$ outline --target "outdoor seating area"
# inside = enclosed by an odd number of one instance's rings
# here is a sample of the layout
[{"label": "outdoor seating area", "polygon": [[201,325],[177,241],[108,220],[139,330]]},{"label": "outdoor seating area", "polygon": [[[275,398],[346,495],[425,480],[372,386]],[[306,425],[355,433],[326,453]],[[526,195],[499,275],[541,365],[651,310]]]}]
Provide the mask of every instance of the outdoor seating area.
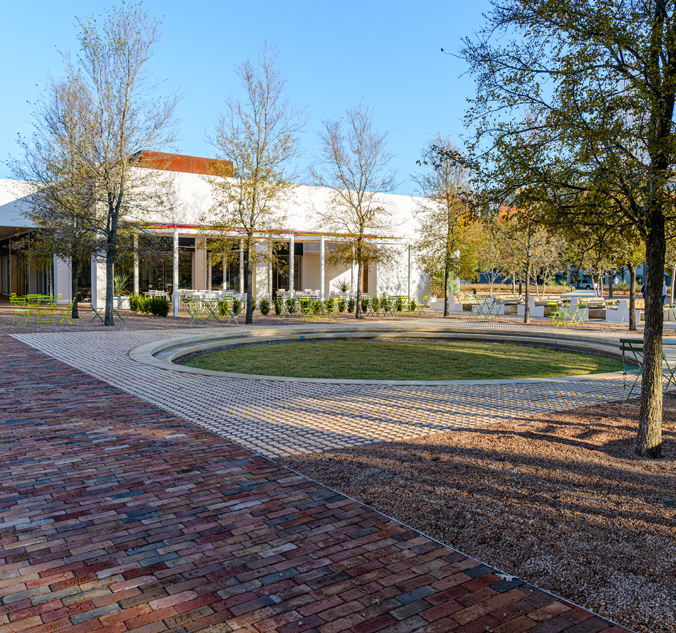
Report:
[{"label": "outdoor seating area", "polygon": [[31,325],[31,319],[34,319],[35,324],[42,323],[62,324],[66,323],[71,324],[70,313],[72,309],[74,302],[69,305],[59,303],[61,296],[60,294],[55,297],[50,295],[34,294],[30,294],[20,297],[13,293],[10,298],[10,303],[12,307],[13,325]]},{"label": "outdoor seating area", "polygon": [[[356,312],[357,293],[347,293],[331,292],[329,298],[322,301],[318,292],[306,290],[292,295],[287,291],[278,291],[275,300],[277,314],[287,317],[299,316],[303,321],[328,321],[337,320],[340,314],[348,314]],[[425,310],[429,305],[429,297],[425,296],[421,302],[406,295],[390,295],[384,294],[379,297],[364,293],[360,297],[360,308],[363,315],[376,317],[380,315],[384,317],[402,315],[423,315]]]}]

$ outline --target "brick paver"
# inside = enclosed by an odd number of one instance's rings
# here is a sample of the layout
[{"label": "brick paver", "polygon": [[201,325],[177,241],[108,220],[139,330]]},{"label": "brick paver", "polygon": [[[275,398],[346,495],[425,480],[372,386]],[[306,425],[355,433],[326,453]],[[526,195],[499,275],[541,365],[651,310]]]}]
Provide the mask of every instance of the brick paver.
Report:
[{"label": "brick paver", "polygon": [[[349,385],[245,380],[168,371],[133,361],[128,353],[139,345],[186,334],[185,330],[149,331],[109,331],[17,334],[17,338],[77,368],[177,415],[198,424],[258,453],[271,458],[383,441],[394,441],[457,428],[469,428],[503,419],[520,418],[622,399],[622,379],[487,385],[411,386]],[[287,350],[280,350],[281,363]],[[503,329],[508,326],[489,324]]]},{"label": "brick paver", "polygon": [[6,335],[0,338],[3,353],[0,368],[0,439],[3,454],[0,481],[0,633],[63,631],[221,633],[234,630],[251,632],[426,631],[609,631],[613,624],[517,580],[506,580],[500,573],[434,541],[358,503],[140,399],[77,370]]}]

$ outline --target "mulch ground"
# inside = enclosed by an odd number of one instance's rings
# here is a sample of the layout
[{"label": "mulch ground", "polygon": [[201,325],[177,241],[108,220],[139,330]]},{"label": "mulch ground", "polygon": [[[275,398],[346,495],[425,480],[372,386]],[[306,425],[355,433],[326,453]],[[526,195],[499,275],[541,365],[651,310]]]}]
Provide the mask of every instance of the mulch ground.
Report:
[{"label": "mulch ground", "polygon": [[499,421],[488,427],[437,434],[404,441],[284,458],[282,463],[372,507],[459,550],[559,594],[635,630],[647,633],[676,631],[676,398],[669,396],[665,399],[663,459],[651,461],[633,456],[639,405],[606,404],[523,420]]},{"label": "mulch ground", "polygon": [[5,335],[0,338],[0,633],[90,632],[113,633],[265,632],[356,633],[384,632],[533,633],[628,633],[623,628],[463,555],[349,498],[59,362]]}]

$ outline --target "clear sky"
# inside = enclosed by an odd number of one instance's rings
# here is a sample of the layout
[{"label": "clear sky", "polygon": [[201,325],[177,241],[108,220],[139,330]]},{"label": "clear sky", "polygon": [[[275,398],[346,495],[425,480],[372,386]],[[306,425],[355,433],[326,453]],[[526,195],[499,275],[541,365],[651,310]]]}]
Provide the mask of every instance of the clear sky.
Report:
[{"label": "clear sky", "polygon": [[[410,179],[422,146],[438,130],[452,135],[460,142],[467,99],[475,91],[463,61],[439,50],[457,52],[462,37],[473,32],[481,22],[489,0],[424,0],[416,2],[397,0],[277,0],[233,1],[147,0],[143,4],[152,15],[162,19],[163,36],[156,49],[151,72],[165,81],[167,90],[181,89],[184,94],[178,113],[182,123],[178,150],[189,155],[212,156],[213,150],[204,140],[226,95],[240,90],[232,65],[257,55],[264,38],[279,45],[283,54],[290,101],[314,109],[303,140],[306,157],[301,169],[316,150],[316,132],[325,117],[337,117],[360,100],[373,108],[376,128],[391,133],[390,149],[397,155],[392,164],[399,174],[399,193],[413,193],[415,188]],[[115,3],[98,0],[37,0],[37,2],[4,2],[0,41],[1,77],[0,124],[0,177],[11,177],[5,162],[10,154],[17,154],[16,135],[30,133],[31,105],[48,73],[59,75],[62,63],[57,50],[76,53],[75,17],[96,14]]]}]

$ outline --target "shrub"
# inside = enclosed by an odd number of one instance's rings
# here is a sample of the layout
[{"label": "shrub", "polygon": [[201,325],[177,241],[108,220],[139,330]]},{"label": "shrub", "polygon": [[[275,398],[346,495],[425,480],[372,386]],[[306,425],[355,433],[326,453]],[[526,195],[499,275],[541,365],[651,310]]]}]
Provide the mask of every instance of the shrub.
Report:
[{"label": "shrub", "polygon": [[313,315],[317,315],[321,314],[322,308],[322,301],[316,299],[311,301],[311,308]]},{"label": "shrub", "polygon": [[144,297],[138,294],[132,293],[129,297],[130,310],[134,312],[140,312],[140,302]]},{"label": "shrub", "polygon": [[329,312],[334,312],[335,302],[333,298],[329,298],[325,303],[325,307],[328,313]]},{"label": "shrub", "polygon": [[409,303],[409,310],[413,313],[416,309],[418,305],[418,302],[415,300],[417,299],[411,299]]},{"label": "shrub", "polygon": [[[260,312],[265,316],[269,315],[270,309],[270,302],[266,297],[260,301]],[[281,314],[281,302],[278,298],[275,302],[275,311],[277,315]]]},{"label": "shrub", "polygon": [[373,311],[377,313],[380,308],[380,301],[377,297],[373,297],[371,303],[372,303]]},{"label": "shrub", "polygon": [[346,306],[345,300],[343,298],[339,298],[341,299],[338,299],[338,309],[340,313],[341,313],[345,312]]},{"label": "shrub", "polygon": [[291,314],[295,314],[296,310],[296,305],[295,298],[289,296],[286,300],[287,311]]},{"label": "shrub", "polygon": [[354,298],[350,298],[347,307],[348,313],[353,313],[355,310],[356,306],[356,302]]},{"label": "shrub", "polygon": [[396,300],[395,305],[395,309],[398,313],[403,311],[403,300],[400,296]]},{"label": "shrub", "polygon": [[368,297],[363,297],[362,295],[361,300],[361,312],[366,313],[368,309],[369,299]]},{"label": "shrub", "polygon": [[140,311],[145,314],[150,314],[151,310],[151,301],[149,297],[142,297],[140,301]]},{"label": "shrub", "polygon": [[243,303],[241,299],[239,298],[234,298],[232,304],[232,312],[236,315],[237,315],[241,312]]},{"label": "shrub", "polygon": [[156,296],[147,300],[149,310],[153,315],[157,316],[166,317],[169,311],[169,302],[167,298],[162,296]]}]

